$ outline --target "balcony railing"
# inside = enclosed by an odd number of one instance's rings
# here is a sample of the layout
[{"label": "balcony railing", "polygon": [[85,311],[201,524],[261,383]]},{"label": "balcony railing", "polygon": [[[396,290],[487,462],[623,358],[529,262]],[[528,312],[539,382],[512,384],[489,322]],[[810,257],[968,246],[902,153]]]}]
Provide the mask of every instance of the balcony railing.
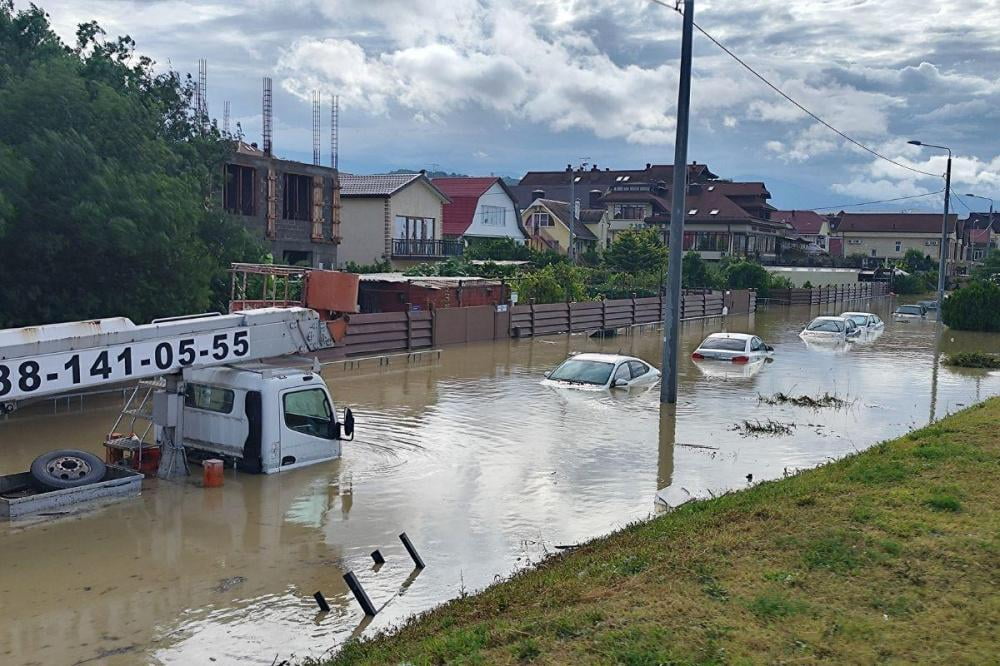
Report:
[{"label": "balcony railing", "polygon": [[464,243],[459,240],[434,240],[412,239],[392,239],[392,256],[399,258],[407,257],[420,258],[436,258],[457,257],[463,254]]}]

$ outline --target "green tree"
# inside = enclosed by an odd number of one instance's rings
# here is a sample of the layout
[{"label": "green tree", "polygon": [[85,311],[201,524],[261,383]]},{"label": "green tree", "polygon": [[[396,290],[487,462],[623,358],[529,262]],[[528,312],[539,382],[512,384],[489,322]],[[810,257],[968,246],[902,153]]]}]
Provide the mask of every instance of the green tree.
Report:
[{"label": "green tree", "polygon": [[900,263],[900,267],[907,272],[914,273],[932,270],[936,265],[935,260],[919,250],[914,248],[909,248],[905,253]]},{"label": "green tree", "polygon": [[660,241],[654,229],[629,229],[617,234],[614,241],[604,253],[603,258],[606,265],[613,270],[631,273],[662,272],[666,270],[667,260],[667,250]]},{"label": "green tree", "polygon": [[567,263],[556,263],[544,267],[537,270],[525,273],[515,280],[513,287],[518,293],[519,302],[525,303],[532,299],[539,304],[584,300],[586,293],[584,278],[584,270],[573,266]]},{"label": "green tree", "polygon": [[682,265],[682,284],[684,288],[718,288],[720,284],[720,277],[717,270],[711,267],[701,256],[698,252],[690,251],[683,256]]},{"label": "green tree", "polygon": [[52,31],[43,11],[33,6],[17,12],[9,0],[0,2],[0,184],[0,327],[120,315],[144,322],[154,317],[225,308],[228,294],[226,271],[231,260],[261,260],[261,249],[242,228],[221,213],[218,196],[228,144],[214,127],[205,128],[191,110],[192,83],[173,72],[154,74],[151,60],[135,53],[131,38],[107,39],[95,22],[80,25],[75,48],[66,48]]},{"label": "green tree", "polygon": [[[981,265],[977,267],[973,270],[973,277],[978,280],[985,281],[996,281],[1000,280],[1000,249],[992,249],[984,259]],[[0,211],[0,219],[2,219],[2,211]]]},{"label": "green tree", "polygon": [[463,255],[468,259],[501,261],[499,260],[520,260],[525,261],[531,259],[531,250],[524,244],[516,244],[512,238],[499,238],[495,239],[483,238],[471,239]]},{"label": "green tree", "polygon": [[730,262],[725,268],[724,278],[726,287],[733,289],[756,289],[760,291],[766,291],[771,282],[770,275],[764,267],[758,263],[744,260]]},{"label": "green tree", "polygon": [[1000,332],[1000,285],[984,281],[975,281],[954,291],[941,305],[942,321],[952,328],[964,330]]}]

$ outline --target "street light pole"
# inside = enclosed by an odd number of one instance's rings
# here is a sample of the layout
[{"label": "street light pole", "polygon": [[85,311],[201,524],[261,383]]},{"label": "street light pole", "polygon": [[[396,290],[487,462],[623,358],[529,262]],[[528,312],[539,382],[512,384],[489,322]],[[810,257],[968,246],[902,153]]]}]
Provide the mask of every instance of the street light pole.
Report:
[{"label": "street light pole", "polygon": [[927,144],[917,140],[912,140],[907,142],[913,145],[944,150],[948,153],[947,165],[945,177],[945,193],[939,265],[939,271],[937,300],[939,312],[943,305],[946,278],[948,243],[948,221],[950,197],[950,187],[952,160],[952,152],[950,148],[943,146],[931,144]]},{"label": "street light pole", "polygon": [[567,252],[571,264],[575,264],[575,202],[575,184],[576,174],[571,164],[566,167],[570,177],[570,194],[568,203],[569,211],[569,246]]},{"label": "street light pole", "polygon": [[684,0],[683,23],[677,110],[674,166],[673,174],[668,271],[665,287],[665,307],[663,325],[662,378],[660,390],[660,403],[675,404],[677,400],[679,332],[681,312],[682,252],[684,230],[688,135],[692,57],[694,0]]}]

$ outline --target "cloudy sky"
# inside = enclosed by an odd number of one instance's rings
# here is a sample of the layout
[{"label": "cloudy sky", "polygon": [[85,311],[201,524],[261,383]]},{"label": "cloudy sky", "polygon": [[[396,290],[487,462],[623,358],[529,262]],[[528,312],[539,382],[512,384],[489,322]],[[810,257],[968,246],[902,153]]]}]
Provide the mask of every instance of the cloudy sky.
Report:
[{"label": "cloudy sky", "polygon": [[[110,35],[129,34],[161,67],[196,72],[198,58],[207,58],[209,112],[220,120],[225,99],[250,140],[259,140],[261,76],[275,79],[275,151],[286,158],[311,160],[311,91],[323,91],[323,160],[328,161],[329,93],[341,95],[341,169],[362,173],[401,168],[435,168],[466,173],[519,176],[529,169],[556,169],[583,158],[602,167],[629,168],[672,161],[681,17],[676,12],[645,0],[287,0],[211,1],[35,0],[48,11],[56,30],[69,42],[78,22],[96,19]],[[918,3],[911,0],[698,0],[695,20],[778,86],[842,130],[896,160],[933,173],[944,173],[944,156],[905,144],[909,137],[949,146],[955,151],[954,189],[1000,199],[1000,0]],[[812,122],[700,35],[696,35],[689,160],[707,163],[721,177],[764,180],[779,207],[820,207],[939,191],[944,183],[875,159]],[[870,207],[897,210],[940,206],[940,196]],[[974,210],[989,204],[962,196]]]}]

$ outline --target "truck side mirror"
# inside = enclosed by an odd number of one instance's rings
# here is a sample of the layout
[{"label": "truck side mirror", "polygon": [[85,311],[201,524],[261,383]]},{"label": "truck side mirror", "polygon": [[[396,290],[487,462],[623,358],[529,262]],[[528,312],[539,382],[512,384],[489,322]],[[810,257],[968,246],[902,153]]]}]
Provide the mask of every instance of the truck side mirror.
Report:
[{"label": "truck side mirror", "polygon": [[344,416],[343,431],[346,436],[353,439],[355,425],[355,421],[352,409],[348,408],[345,411]]}]

